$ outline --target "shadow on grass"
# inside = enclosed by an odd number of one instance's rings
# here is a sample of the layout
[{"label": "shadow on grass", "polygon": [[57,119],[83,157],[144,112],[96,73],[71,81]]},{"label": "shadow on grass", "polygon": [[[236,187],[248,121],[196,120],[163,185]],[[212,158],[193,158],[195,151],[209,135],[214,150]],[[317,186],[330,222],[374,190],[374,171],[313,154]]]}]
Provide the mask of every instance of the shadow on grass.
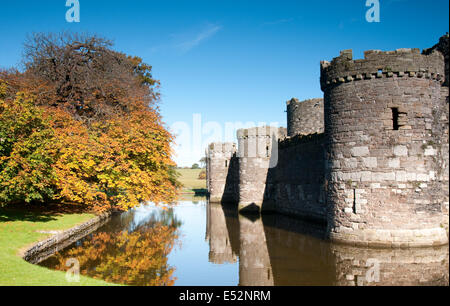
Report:
[{"label": "shadow on grass", "polygon": [[79,205],[65,204],[67,205],[59,204],[38,205],[34,204],[15,204],[4,207],[0,207],[0,222],[24,221],[33,222],[41,222],[43,223],[52,221],[57,220],[56,216],[63,214],[75,214],[84,213],[88,212],[85,207]]}]

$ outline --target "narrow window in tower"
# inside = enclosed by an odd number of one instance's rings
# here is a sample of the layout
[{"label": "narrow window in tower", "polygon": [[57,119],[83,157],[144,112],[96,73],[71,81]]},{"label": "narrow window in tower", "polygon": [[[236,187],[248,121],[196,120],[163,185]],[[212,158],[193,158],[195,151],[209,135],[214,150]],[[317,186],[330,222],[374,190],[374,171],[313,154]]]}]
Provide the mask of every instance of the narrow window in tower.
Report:
[{"label": "narrow window in tower", "polygon": [[393,130],[399,130],[399,112],[398,108],[392,108],[392,114],[393,126]]},{"label": "narrow window in tower", "polygon": [[225,160],[225,166],[227,169],[228,165],[228,160]]},{"label": "narrow window in tower", "polygon": [[353,189],[353,207],[352,207],[354,215],[355,214],[357,214],[356,203],[356,189]]},{"label": "narrow window in tower", "polygon": [[266,149],[266,153],[267,157],[270,157],[269,146],[267,146]]}]

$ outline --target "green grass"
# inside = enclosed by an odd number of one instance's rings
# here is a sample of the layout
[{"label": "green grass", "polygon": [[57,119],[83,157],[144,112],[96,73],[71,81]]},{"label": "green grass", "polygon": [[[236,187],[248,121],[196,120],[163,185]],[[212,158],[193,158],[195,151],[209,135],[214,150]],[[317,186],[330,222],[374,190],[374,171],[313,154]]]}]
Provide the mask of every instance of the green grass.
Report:
[{"label": "green grass", "polygon": [[205,192],[206,190],[206,179],[202,180],[199,180],[198,177],[200,173],[203,169],[177,169],[177,170],[180,174],[181,175],[178,180],[182,183],[183,187],[183,193],[188,193]]},{"label": "green grass", "polygon": [[[79,283],[67,283],[65,276],[65,272],[50,270],[46,268],[31,264],[27,262],[20,257],[20,252],[40,241],[52,235],[39,233],[38,231],[48,231],[65,230],[87,221],[95,216],[89,213],[54,210],[29,209],[22,207],[17,209],[11,208],[0,208],[0,286],[96,286],[113,285],[103,281],[81,276]],[[183,192],[189,194],[193,194],[206,191],[206,180],[199,180],[198,177],[202,169],[177,169],[181,176],[179,180],[184,186]]]},{"label": "green grass", "polygon": [[88,285],[92,286],[111,285],[103,281],[81,276],[79,283],[67,283],[64,272],[50,270],[27,262],[20,257],[20,252],[34,243],[50,236],[51,235],[38,233],[37,231],[46,231],[65,230],[87,221],[95,216],[94,215],[85,213],[63,213],[65,214],[31,212],[21,209],[10,209],[0,208],[0,286],[61,286],[72,285],[79,286]]}]

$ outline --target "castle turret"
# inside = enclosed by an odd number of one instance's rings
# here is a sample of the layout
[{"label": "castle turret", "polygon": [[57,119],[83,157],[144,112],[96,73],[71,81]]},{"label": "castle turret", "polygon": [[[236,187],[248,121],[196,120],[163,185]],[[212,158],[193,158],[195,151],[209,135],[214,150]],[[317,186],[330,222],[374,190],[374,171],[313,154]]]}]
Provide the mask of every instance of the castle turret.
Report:
[{"label": "castle turret", "polygon": [[324,132],[324,116],[323,99],[312,99],[300,102],[298,99],[294,98],[287,102],[287,133],[289,137],[300,135],[319,134]]},{"label": "castle turret", "polygon": [[265,196],[267,184],[271,184],[272,180],[269,174],[269,169],[276,167],[278,162],[278,139],[286,136],[286,129],[270,127],[260,127],[256,128],[238,130],[237,135],[238,140],[239,173],[239,210],[258,212],[265,210],[273,210],[272,203],[269,203],[269,199]]},{"label": "castle turret", "polygon": [[238,169],[236,153],[236,145],[232,143],[211,143],[207,150],[207,186],[210,199],[211,202],[220,203],[237,203],[238,197],[237,199],[238,191],[237,187],[238,179]]},{"label": "castle turret", "polygon": [[448,129],[444,130],[441,117],[446,107],[441,93],[445,75],[444,55],[437,51],[425,56],[417,49],[401,49],[389,52],[367,51],[363,60],[352,60],[352,50],[344,51],[330,63],[321,62],[321,84],[324,94],[326,146],[329,161],[326,172],[327,182],[328,233],[332,240],[372,246],[407,247],[437,245],[448,243],[448,239],[443,223],[446,209],[448,218],[448,191],[442,189],[442,180],[448,185],[448,175],[443,173],[448,167]]}]

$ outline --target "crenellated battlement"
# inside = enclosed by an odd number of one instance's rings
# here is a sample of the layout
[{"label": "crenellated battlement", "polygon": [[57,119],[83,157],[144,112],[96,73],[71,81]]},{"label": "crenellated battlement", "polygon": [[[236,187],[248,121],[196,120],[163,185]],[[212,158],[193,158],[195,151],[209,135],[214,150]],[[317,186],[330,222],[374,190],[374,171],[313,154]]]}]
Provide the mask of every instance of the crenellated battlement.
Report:
[{"label": "crenellated battlement", "polygon": [[207,156],[212,156],[216,154],[231,155],[235,154],[237,152],[236,145],[235,143],[211,143],[208,147],[207,152]]},{"label": "crenellated battlement", "polygon": [[445,68],[443,64],[444,58],[441,52],[436,51],[429,54],[422,54],[419,49],[398,49],[394,51],[369,50],[364,53],[364,59],[353,60],[353,54],[352,50],[347,50],[341,51],[340,56],[335,58],[331,62],[325,61],[321,61],[321,86],[324,91],[327,87],[355,81],[376,79],[383,78],[400,78],[407,77],[431,79],[439,81],[443,83],[445,80]]},{"label": "crenellated battlement", "polygon": [[315,104],[319,103],[324,100],[321,98],[317,98],[309,99],[301,101],[300,100],[296,98],[291,98],[293,99],[289,100],[286,102],[287,106],[296,106],[304,104]]},{"label": "crenellated battlement", "polygon": [[311,99],[303,101],[293,98],[287,102],[287,135],[291,137],[297,135],[305,135],[324,132],[324,104],[322,98]]},{"label": "crenellated battlement", "polygon": [[237,131],[237,138],[239,139],[258,138],[260,137],[267,138],[275,136],[279,138],[283,138],[286,134],[286,130],[285,128],[281,128],[268,126],[264,126],[262,127],[257,127],[246,129],[241,129]]},{"label": "crenellated battlement", "polygon": [[318,144],[323,143],[326,138],[324,133],[314,133],[316,134],[302,135],[298,135],[291,137],[284,138],[279,140],[279,149],[284,149],[297,146],[304,144]]}]

